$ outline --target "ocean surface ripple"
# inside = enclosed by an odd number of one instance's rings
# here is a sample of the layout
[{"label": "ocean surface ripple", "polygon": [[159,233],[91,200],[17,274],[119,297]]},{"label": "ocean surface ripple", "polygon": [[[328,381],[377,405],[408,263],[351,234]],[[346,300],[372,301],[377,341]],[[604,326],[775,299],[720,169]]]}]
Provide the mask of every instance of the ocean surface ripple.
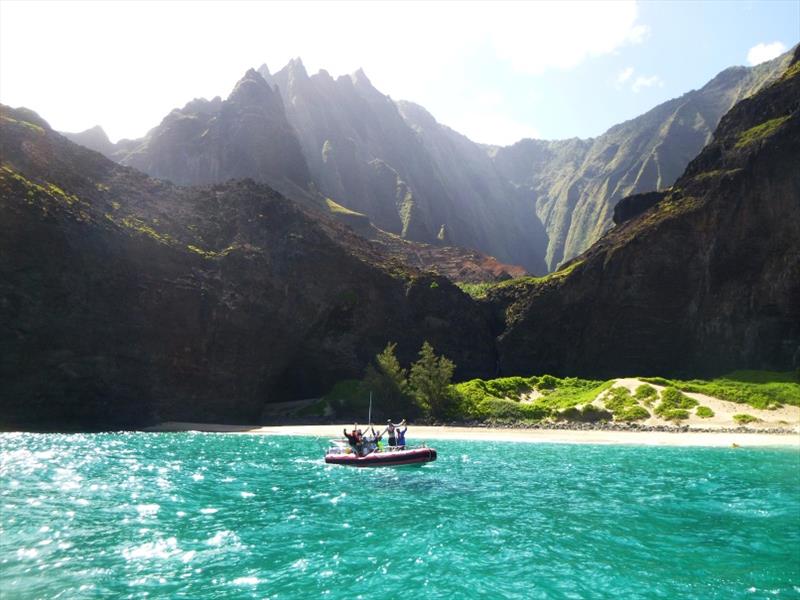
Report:
[{"label": "ocean surface ripple", "polygon": [[800,598],[800,453],[794,450],[678,448],[437,441],[439,460],[424,467],[364,470],[325,465],[322,459],[327,439],[197,433],[35,434],[0,434],[0,598],[375,598]]}]

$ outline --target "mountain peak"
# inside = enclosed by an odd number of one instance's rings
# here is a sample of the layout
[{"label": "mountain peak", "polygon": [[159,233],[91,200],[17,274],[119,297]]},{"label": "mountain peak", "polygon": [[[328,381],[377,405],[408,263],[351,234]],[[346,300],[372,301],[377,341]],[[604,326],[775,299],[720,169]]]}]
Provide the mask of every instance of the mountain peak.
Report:
[{"label": "mountain peak", "polygon": [[300,76],[304,78],[308,77],[306,69],[300,56],[295,58],[291,59],[287,65],[289,72],[296,77]]},{"label": "mountain peak", "polygon": [[265,78],[258,72],[251,67],[237,83],[228,98],[228,101],[234,101],[248,104],[268,102],[272,99],[273,95],[272,89]]},{"label": "mountain peak", "polygon": [[353,73],[352,73],[350,77],[354,84],[358,87],[371,88],[375,88],[374,87],[364,71],[363,68],[360,68]]},{"label": "mountain peak", "polygon": [[273,75],[270,72],[268,67],[266,63],[263,63],[257,70],[258,74],[268,83],[270,87],[274,90],[276,85]]}]

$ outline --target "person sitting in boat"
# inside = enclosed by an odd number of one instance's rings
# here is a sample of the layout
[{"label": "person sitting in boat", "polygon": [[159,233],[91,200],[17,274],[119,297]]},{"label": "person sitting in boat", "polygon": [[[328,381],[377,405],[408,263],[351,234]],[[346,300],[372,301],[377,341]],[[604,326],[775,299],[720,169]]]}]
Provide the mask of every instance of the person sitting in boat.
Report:
[{"label": "person sitting in boat", "polygon": [[364,442],[364,451],[365,455],[378,450],[381,444],[382,434],[375,431],[376,430],[371,426],[371,435],[365,437]]},{"label": "person sitting in boat", "polygon": [[346,429],[343,430],[344,435],[349,443],[354,452],[358,456],[363,456],[364,444],[363,434],[360,429],[359,430],[356,423],[351,433],[348,433]]},{"label": "person sitting in boat", "polygon": [[[401,429],[399,426],[396,429],[397,437],[396,435],[397,448],[404,449],[406,444],[405,435],[407,431],[408,427],[406,426]],[[404,421],[401,423],[405,423],[405,419]]]}]

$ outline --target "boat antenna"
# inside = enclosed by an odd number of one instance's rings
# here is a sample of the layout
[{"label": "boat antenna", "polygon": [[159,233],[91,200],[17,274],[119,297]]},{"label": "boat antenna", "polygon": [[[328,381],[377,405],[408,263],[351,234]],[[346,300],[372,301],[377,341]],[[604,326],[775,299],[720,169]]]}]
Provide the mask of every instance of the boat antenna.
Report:
[{"label": "boat antenna", "polygon": [[371,422],[372,402],[372,391],[370,391],[369,405],[368,422],[369,426],[371,426]]}]

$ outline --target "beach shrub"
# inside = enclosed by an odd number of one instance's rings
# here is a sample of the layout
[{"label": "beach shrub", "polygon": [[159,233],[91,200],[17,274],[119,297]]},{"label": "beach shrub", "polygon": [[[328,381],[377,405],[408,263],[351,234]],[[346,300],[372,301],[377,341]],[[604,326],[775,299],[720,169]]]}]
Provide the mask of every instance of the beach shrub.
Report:
[{"label": "beach shrub", "polygon": [[551,375],[545,374],[538,378],[538,382],[536,386],[538,390],[551,390],[556,388],[558,384],[558,379]]},{"label": "beach shrub", "polygon": [[732,417],[738,424],[743,425],[756,422],[760,422],[762,420],[750,414],[736,414]]},{"label": "beach shrub", "polygon": [[685,420],[689,418],[689,411],[682,409],[668,409],[661,412],[660,415],[663,419],[670,421],[678,421]]},{"label": "beach shrub", "polygon": [[[669,387],[662,390],[660,403],[654,410],[655,414],[667,420],[676,420],[688,418],[688,414],[687,410],[699,405],[697,401],[686,396],[674,387]],[[676,417],[676,414],[685,413],[686,416]]]},{"label": "beach shrub", "polygon": [[498,398],[490,398],[483,403],[482,410],[484,419],[491,421],[507,422],[530,421],[538,421],[550,416],[551,412],[547,408],[527,403],[516,402],[511,400]]},{"label": "beach shrub", "polygon": [[611,410],[616,421],[634,421],[650,418],[650,413],[645,408],[639,405],[637,400],[625,386],[618,386],[616,387],[611,387],[606,394],[603,401],[607,409]]},{"label": "beach shrub", "polygon": [[540,390],[544,395],[532,403],[554,410],[559,410],[583,404],[590,403],[613,384],[613,380],[606,382],[573,378],[565,378],[557,381],[557,387],[552,390]]},{"label": "beach shrub", "polygon": [[523,394],[530,392],[533,388],[530,379],[517,376],[508,377],[489,380],[485,382],[486,388],[489,393],[497,397],[507,397],[512,399],[516,399]]},{"label": "beach shrub", "polygon": [[658,391],[650,385],[646,384],[641,384],[635,389],[634,397],[638,400],[649,406],[653,404],[658,397]]},{"label": "beach shrub", "polygon": [[604,399],[604,403],[606,407],[613,412],[616,412],[621,410],[627,406],[632,406],[637,404],[636,400],[631,396],[630,392],[626,387],[618,386],[608,390]]},{"label": "beach shrub", "polygon": [[591,404],[587,404],[581,408],[577,406],[570,407],[557,412],[553,416],[558,420],[577,422],[582,422],[593,423],[603,421],[611,421],[613,417],[612,413],[608,411]]},{"label": "beach shrub", "polygon": [[638,405],[633,406],[627,406],[614,413],[614,419],[618,421],[628,422],[646,419],[651,416],[649,411],[643,407]]},{"label": "beach shrub", "polygon": [[706,406],[698,406],[696,410],[696,415],[701,418],[712,418],[715,414],[712,409]]}]

